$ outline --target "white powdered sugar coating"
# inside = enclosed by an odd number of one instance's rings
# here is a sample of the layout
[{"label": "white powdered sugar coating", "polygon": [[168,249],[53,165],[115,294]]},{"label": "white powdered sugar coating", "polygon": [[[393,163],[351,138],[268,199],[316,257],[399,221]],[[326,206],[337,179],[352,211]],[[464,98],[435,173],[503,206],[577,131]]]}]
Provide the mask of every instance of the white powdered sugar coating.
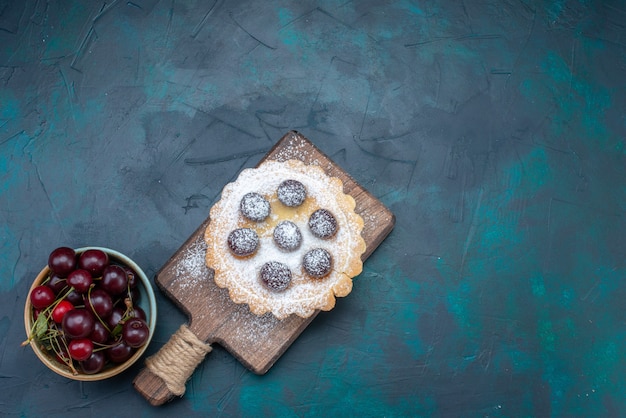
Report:
[{"label": "white powdered sugar coating", "polygon": [[297,249],[300,245],[302,241],[302,235],[297,225],[290,221],[281,221],[275,228],[273,233],[273,237],[275,242],[279,247],[285,251],[293,251]]},{"label": "white powdered sugar coating", "polygon": [[302,264],[305,271],[310,275],[317,278],[323,277],[330,272],[332,265],[332,257],[329,252],[322,248],[315,248],[305,254]]},{"label": "white powdered sugar coating", "polygon": [[205,260],[207,247],[205,242],[203,240],[199,239],[185,249],[179,261],[174,267],[174,273],[178,281],[180,278],[180,288],[195,287],[198,280],[206,278],[208,271]]},{"label": "white powdered sugar coating", "polygon": [[229,235],[227,241],[232,252],[237,256],[247,256],[253,254],[258,246],[258,236],[254,230],[249,228],[240,228],[232,231]]},{"label": "white powdered sugar coating", "polygon": [[[259,168],[243,170],[236,181],[225,186],[221,199],[211,210],[211,223],[207,229],[205,239],[209,245],[207,252],[207,262],[212,260],[217,286],[228,288],[232,299],[237,303],[248,303],[252,311],[258,315],[271,312],[278,318],[283,318],[291,314],[308,317],[317,309],[331,309],[334,305],[334,296],[346,296],[351,290],[351,277],[361,271],[360,257],[366,246],[360,235],[363,224],[361,218],[354,213],[354,199],[343,194],[343,184],[338,179],[329,177],[318,167],[307,166],[300,162],[291,161],[287,164],[275,161],[266,161]],[[231,256],[227,242],[228,233],[243,226],[257,228],[259,244],[256,254],[242,259]],[[284,291],[276,292],[266,288],[260,281],[259,270],[268,261],[277,261],[286,265],[292,272],[292,284]],[[239,206],[242,196],[252,192],[257,192],[271,203],[271,213],[265,221],[252,225],[240,215]],[[315,248],[323,248],[331,254],[333,259],[333,268],[330,274],[320,279],[313,278],[304,272],[302,265],[304,254]],[[293,179],[302,183],[307,189],[307,198],[302,207],[288,208],[278,201],[276,194],[278,185],[286,179]],[[336,234],[329,239],[321,239],[311,233],[308,224],[310,214],[321,207],[328,210],[335,216],[338,226]],[[289,220],[297,226],[302,236],[301,245],[290,253],[280,249],[274,242],[273,229],[281,220]]]},{"label": "white powdered sugar coating", "polygon": [[317,236],[323,239],[327,239],[331,237],[335,234],[337,227],[337,223],[335,218],[333,214],[328,211],[324,209],[319,209],[310,215],[308,225],[312,232]]},{"label": "white powdered sugar coating", "polygon": [[290,207],[295,207],[301,205],[304,201],[306,197],[306,189],[303,184],[297,181],[290,179],[284,181],[278,186],[277,193],[278,198],[280,202]]},{"label": "white powdered sugar coating", "polygon": [[249,219],[255,221],[263,221],[269,214],[270,210],[270,206],[269,202],[256,192],[250,192],[243,196],[240,201],[240,210],[243,215]]},{"label": "white powdered sugar coating", "polygon": [[235,310],[230,319],[232,323],[239,324],[232,332],[232,339],[241,343],[252,347],[256,347],[271,339],[277,327],[280,326],[280,321],[270,313],[260,316],[256,316],[256,321],[250,321],[244,309]]}]

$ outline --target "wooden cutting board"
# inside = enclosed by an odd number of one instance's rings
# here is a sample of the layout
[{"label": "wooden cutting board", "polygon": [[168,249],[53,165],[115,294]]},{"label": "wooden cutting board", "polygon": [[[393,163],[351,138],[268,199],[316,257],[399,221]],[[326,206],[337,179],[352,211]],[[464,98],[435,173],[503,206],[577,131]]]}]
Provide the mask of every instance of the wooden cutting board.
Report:
[{"label": "wooden cutting board", "polygon": [[[258,374],[265,374],[318,313],[306,319],[293,315],[283,320],[278,320],[269,313],[259,317],[251,313],[245,304],[235,304],[230,300],[227,290],[217,287],[213,280],[213,272],[204,264],[206,247],[203,236],[209,221],[208,217],[162,268],[157,274],[155,280],[160,289],[180,307],[189,317],[189,328],[200,340],[221,345],[250,370]],[[366,250],[362,257],[364,262],[394,228],[395,217],[384,205],[356,182],[301,134],[291,130],[275,145],[261,161],[259,166],[266,160],[277,160],[300,159],[306,163],[319,165],[331,176],[338,177],[344,182],[344,192],[353,196],[356,201],[356,210],[364,219],[363,237],[366,243]],[[161,379],[146,368],[134,379],[134,387],[153,405],[161,405],[174,397]],[[342,303],[340,297],[336,303]]]}]

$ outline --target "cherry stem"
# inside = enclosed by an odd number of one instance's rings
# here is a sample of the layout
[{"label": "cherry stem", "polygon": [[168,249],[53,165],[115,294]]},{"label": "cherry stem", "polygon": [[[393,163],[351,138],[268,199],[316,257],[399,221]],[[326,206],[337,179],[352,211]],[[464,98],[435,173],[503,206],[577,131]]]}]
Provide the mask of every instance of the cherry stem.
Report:
[{"label": "cherry stem", "polygon": [[104,326],[107,331],[107,332],[111,333],[110,329],[105,322],[98,314],[94,308],[92,303],[91,300],[91,293],[92,289],[96,286],[92,283],[89,288],[88,291],[87,298],[87,302],[89,306],[99,322]]}]

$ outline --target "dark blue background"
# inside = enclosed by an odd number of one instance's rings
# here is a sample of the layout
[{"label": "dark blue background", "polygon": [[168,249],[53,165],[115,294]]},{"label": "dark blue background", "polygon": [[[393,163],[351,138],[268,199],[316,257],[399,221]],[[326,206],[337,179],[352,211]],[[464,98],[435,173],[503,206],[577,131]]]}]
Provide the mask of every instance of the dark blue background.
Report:
[{"label": "dark blue background", "polygon": [[[534,0],[434,1],[224,1],[136,0],[131,2],[0,0],[0,416],[272,416],[626,416],[625,223],[626,203],[626,5],[619,1]],[[318,317],[265,376],[253,375],[217,346],[192,377],[184,397],[160,408],[151,407],[131,386],[141,364],[108,382],[80,383],[60,378],[40,364],[30,349],[19,347],[25,336],[21,315],[29,286],[54,247],[108,246],[129,255],[152,277],[206,217],[221,190],[242,168],[252,166],[290,129],[298,129],[397,215],[395,230],[367,262],[350,295]],[[187,318],[157,290],[159,313],[156,335],[147,352],[156,352]]]}]

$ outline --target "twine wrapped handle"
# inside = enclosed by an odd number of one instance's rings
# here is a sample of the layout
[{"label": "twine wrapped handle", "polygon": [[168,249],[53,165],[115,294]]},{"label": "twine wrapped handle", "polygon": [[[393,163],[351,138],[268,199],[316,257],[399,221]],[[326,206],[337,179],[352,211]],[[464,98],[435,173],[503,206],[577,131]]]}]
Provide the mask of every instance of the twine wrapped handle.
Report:
[{"label": "twine wrapped handle", "polygon": [[202,362],[204,358],[212,349],[211,345],[202,341],[189,329],[187,325],[183,324],[164,346],[154,355],[146,359],[146,365],[148,370],[155,375],[162,379],[171,393],[178,396],[182,396],[185,392],[185,385],[197,366]]}]

